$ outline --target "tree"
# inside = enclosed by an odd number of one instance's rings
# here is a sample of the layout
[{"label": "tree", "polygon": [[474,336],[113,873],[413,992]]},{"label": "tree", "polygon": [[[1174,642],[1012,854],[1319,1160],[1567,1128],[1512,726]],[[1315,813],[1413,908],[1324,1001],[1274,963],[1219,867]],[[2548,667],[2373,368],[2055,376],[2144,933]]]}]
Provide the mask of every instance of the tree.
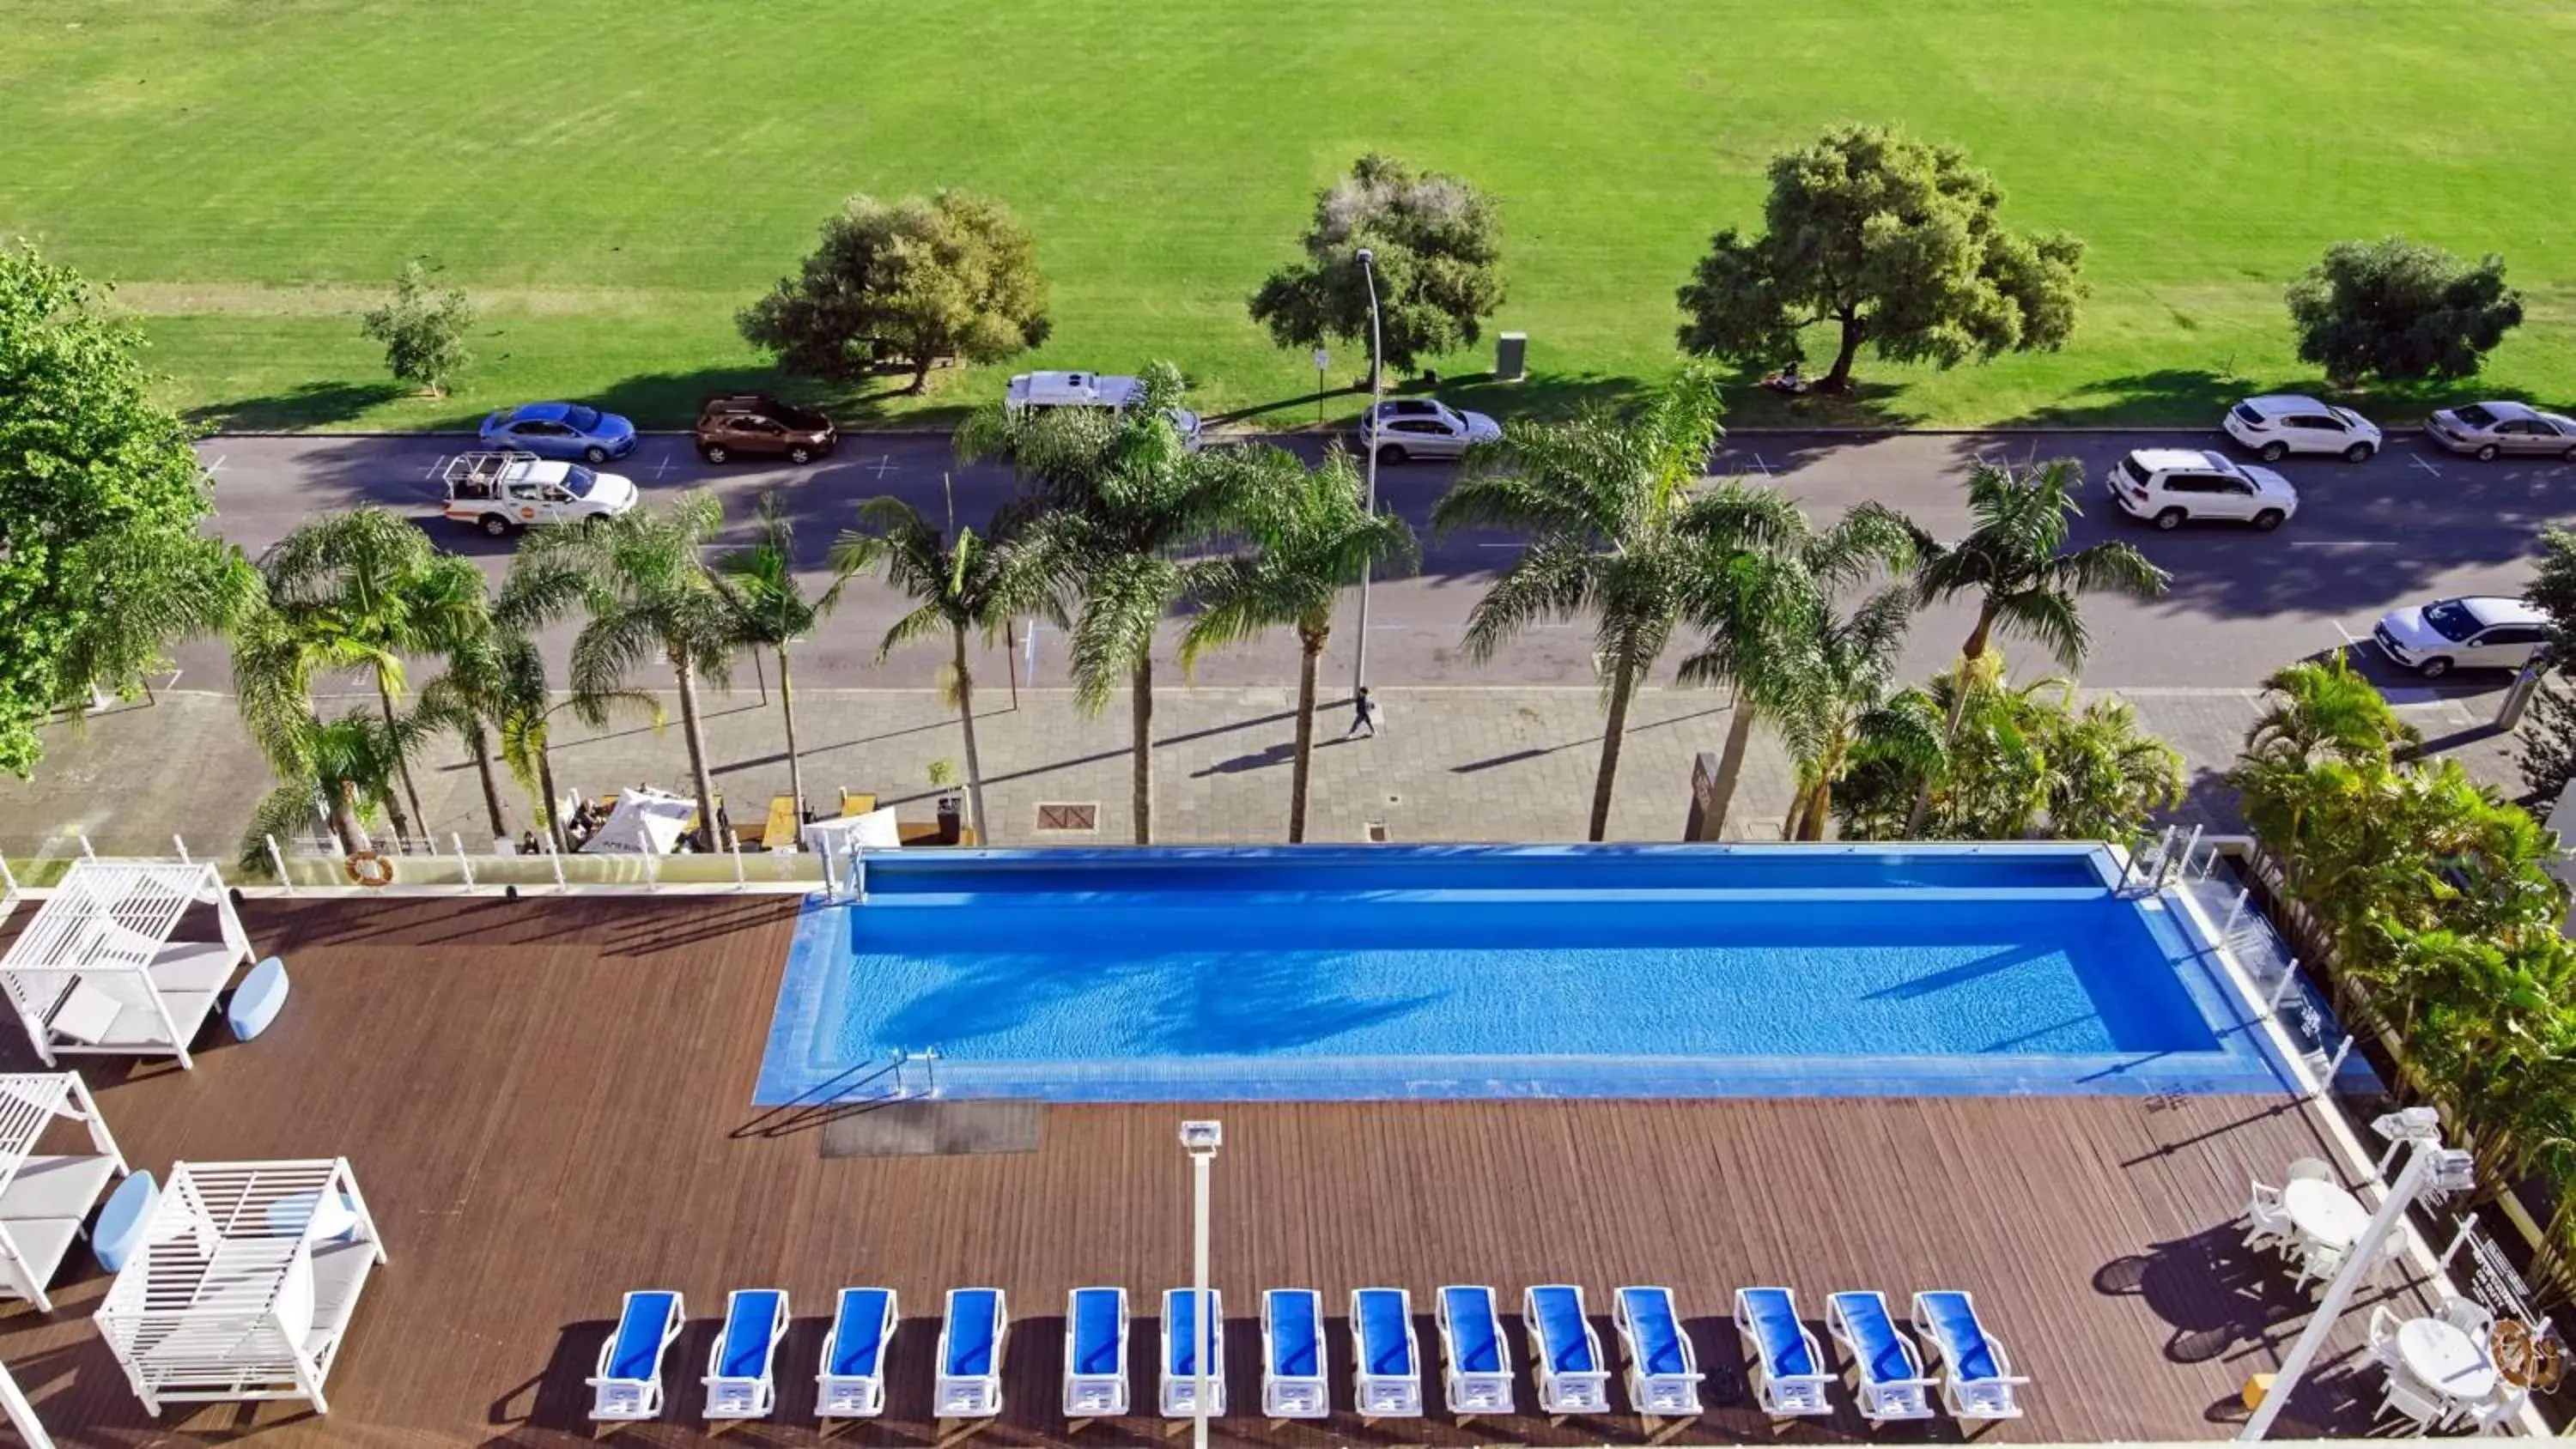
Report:
[{"label": "tree", "polygon": [[808,599],[795,575],[793,532],[780,493],[765,492],[758,501],[755,541],[750,547],[729,551],[717,559],[713,575],[714,587],[733,613],[735,633],[739,644],[773,651],[779,674],[780,701],[792,795],[801,813],[805,800],[796,735],[789,646],[810,636],[838,603],[847,575],[837,578],[818,595]]},{"label": "tree", "polygon": [[674,675],[699,813],[699,849],[714,850],[718,820],[697,689],[702,676],[722,686],[737,639],[734,616],[714,586],[702,552],[721,524],[721,504],[711,492],[693,489],[660,508],[639,507],[577,526],[532,529],[521,543],[507,592],[505,623],[529,631],[578,603],[588,615],[571,648],[571,681],[575,695],[598,701],[624,694],[627,675],[657,654]]},{"label": "tree", "polygon": [[833,568],[841,578],[880,568],[887,580],[917,603],[890,626],[877,651],[880,661],[906,643],[945,634],[952,654],[940,680],[945,700],[959,711],[970,805],[979,842],[994,844],[993,826],[987,810],[974,707],[974,683],[967,647],[970,631],[989,644],[1013,617],[1025,612],[1039,613],[1070,627],[1052,595],[1053,580],[1037,567],[1037,556],[1022,545],[1017,528],[1026,511],[1007,509],[994,530],[980,536],[970,528],[943,532],[900,497],[880,496],[860,505],[858,528],[843,533],[832,549]]},{"label": "tree", "polygon": [[1416,552],[1412,530],[1398,517],[1368,511],[1358,472],[1338,446],[1313,470],[1280,448],[1261,445],[1235,450],[1231,463],[1242,471],[1238,510],[1227,531],[1247,541],[1250,551],[1203,562],[1192,569],[1187,588],[1197,607],[1181,642],[1180,659],[1186,672],[1202,651],[1254,639],[1277,627],[1294,628],[1300,642],[1300,667],[1287,840],[1305,840],[1319,663],[1330,634],[1333,611],[1346,587],[1371,568],[1387,573],[1409,566]]},{"label": "tree", "polygon": [[2554,525],[2544,529],[2541,540],[2543,555],[2523,596],[2525,602],[2548,615],[2552,632],[2552,662],[2576,659],[2576,532]]},{"label": "tree", "polygon": [[785,278],[737,318],[743,337],[776,353],[785,368],[841,384],[864,377],[882,356],[911,367],[910,392],[921,392],[934,362],[950,355],[972,363],[996,362],[1043,343],[1050,332],[1046,289],[1031,236],[1002,203],[951,190],[889,203],[856,195],[822,225],[820,244],[795,277]]},{"label": "tree", "polygon": [[1074,598],[1070,664],[1079,705],[1096,713],[1122,681],[1130,688],[1133,763],[1131,797],[1136,844],[1151,844],[1153,657],[1156,630],[1189,582],[1182,556],[1232,515],[1239,470],[1221,457],[1188,449],[1168,414],[1183,392],[1178,370],[1168,363],[1154,363],[1141,375],[1142,398],[1121,412],[1051,408],[1015,415],[996,407],[972,417],[957,439],[962,457],[1008,455],[1031,490],[1022,543],[1031,551],[1029,566]]},{"label": "tree", "polygon": [[2134,707],[2117,698],[2096,698],[2074,709],[2072,683],[2065,686],[2066,700],[2041,718],[2044,806],[2051,832],[2059,838],[2133,841],[2156,812],[2179,804],[2184,794],[2184,758],[2161,739],[2142,732]]},{"label": "tree", "polygon": [[2321,367],[2337,387],[2350,387],[2371,376],[2390,382],[2463,379],[2477,374],[2482,360],[2523,317],[2522,297],[2505,283],[2502,259],[2490,253],[2474,266],[2441,248],[2392,236],[2376,243],[2338,242],[2287,290],[2301,360]]},{"label": "tree", "polygon": [[1317,194],[1312,219],[1300,243],[1306,260],[1274,271],[1248,299],[1250,315],[1282,347],[1313,347],[1335,338],[1365,349],[1371,334],[1369,288],[1357,252],[1370,248],[1375,269],[1383,362],[1405,372],[1421,360],[1476,344],[1482,322],[1503,303],[1497,206],[1459,177],[1414,171],[1399,160],[1373,152],[1354,162],[1350,175]]},{"label": "tree", "polygon": [[[1762,492],[1719,493],[1743,501],[1732,511],[1713,505],[1698,521],[1702,543],[1686,612],[1704,634],[1703,646],[1679,668],[1682,684],[1730,684],[1735,696],[1707,811],[1712,835],[1725,825],[1756,721],[1768,720],[1802,761],[1821,761],[1819,774],[1829,786],[1839,769],[1831,722],[1845,703],[1864,709],[1886,690],[1867,686],[1861,663],[1885,647],[1888,671],[1911,614],[1910,598],[1872,602],[1846,620],[1833,614],[1834,599],[1882,569],[1903,570],[1912,564],[1915,530],[1899,516],[1874,503],[1852,509],[1832,529],[1818,534],[1794,507],[1778,507]],[[1793,806],[1789,826],[1794,829],[1802,812]]]},{"label": "tree", "polygon": [[416,715],[428,726],[454,732],[465,745],[477,772],[492,838],[498,842],[509,839],[509,823],[494,769],[492,724],[507,708],[511,661],[507,649],[511,637],[490,629],[452,645],[446,652],[447,669],[423,689]]},{"label": "tree", "polygon": [[[262,740],[283,779],[302,774],[293,745],[312,716],[311,691],[317,675],[353,669],[368,673],[389,729],[397,718],[393,700],[407,690],[406,657],[446,653],[490,628],[483,578],[472,562],[439,552],[416,525],[387,509],[366,506],[321,517],[296,529],[270,548],[259,561],[267,598],[259,617],[236,629],[232,662],[239,707],[255,738]],[[429,829],[405,754],[395,761],[412,820]],[[403,737],[407,748],[420,739],[416,732]]]},{"label": "tree", "polygon": [[[515,566],[494,609],[497,627],[489,639],[488,663],[479,655],[473,690],[457,693],[458,705],[478,712],[496,735],[500,755],[518,784],[533,799],[558,854],[573,850],[561,813],[562,794],[551,770],[551,728],[555,714],[568,710],[592,728],[606,728],[621,710],[640,713],[658,735],[667,720],[659,701],[644,691],[615,688],[555,698],[542,652],[533,639],[512,624],[535,614]],[[424,696],[440,687],[434,683]]]},{"label": "tree", "polygon": [[2004,197],[1996,183],[1955,148],[1920,143],[1889,127],[1849,126],[1829,131],[1812,146],[1773,159],[1763,235],[1747,237],[1732,227],[1719,232],[1678,299],[1687,319],[1678,333],[1687,351],[1752,363],[1803,355],[1799,334],[1810,325],[1833,324],[1839,331],[1834,362],[1819,386],[1832,391],[1847,387],[1855,359],[1865,342],[1887,360],[1950,367],[2015,351],[2057,350],[2072,336],[2084,287],[2078,275],[2084,243],[2062,232],[2023,234],[2004,229],[1998,216]]},{"label": "tree", "polygon": [[423,724],[410,716],[389,721],[359,708],[326,724],[308,715],[289,724],[295,736],[282,747],[298,764],[255,807],[236,854],[243,871],[264,873],[275,869],[267,847],[272,837],[282,842],[305,830],[319,807],[345,855],[372,848],[365,822],[380,812],[400,813],[394,786],[398,764],[412,749]]},{"label": "tree", "polygon": [[[2108,591],[2148,600],[2161,595],[2171,578],[2127,543],[2104,542],[2067,552],[2071,518],[2080,515],[2081,465],[2074,459],[2059,459],[2024,472],[1980,460],[1967,481],[1973,528],[1958,544],[1946,547],[1924,539],[1916,574],[1917,601],[1926,605],[1966,594],[1978,600],[1977,618],[1961,650],[1964,662],[1980,663],[1999,631],[2038,641],[2067,671],[2079,670],[2089,642],[2077,600],[2082,594]],[[1967,692],[1954,692],[1948,733],[1955,737]]]},{"label": "tree", "polygon": [[256,601],[259,578],[238,552],[199,530],[212,510],[212,487],[179,418],[154,402],[135,329],[106,315],[102,294],[69,268],[47,265],[31,246],[0,248],[0,769],[27,778],[43,756],[37,728],[56,707],[86,707],[94,691],[130,695],[146,674],[168,667],[164,649],[177,639],[219,632]]},{"label": "tree", "polygon": [[432,289],[418,262],[407,262],[386,302],[361,316],[361,333],[384,346],[388,370],[398,381],[413,383],[431,397],[444,396],[447,383],[471,361],[464,337],[475,321],[475,311],[461,289]]},{"label": "tree", "polygon": [[1589,823],[1590,840],[1605,838],[1628,711],[1636,689],[1652,670],[1704,570],[1702,559],[1719,531],[1748,536],[1786,526],[1787,501],[1730,486],[1696,501],[1694,494],[1720,433],[1721,402],[1713,372],[1693,364],[1647,398],[1633,418],[1594,405],[1564,423],[1511,422],[1500,440],[1471,450],[1456,481],[1432,512],[1434,528],[1499,527],[1523,532],[1529,541],[1470,611],[1465,640],[1470,658],[1486,662],[1522,631],[1543,619],[1592,615],[1607,717]]}]

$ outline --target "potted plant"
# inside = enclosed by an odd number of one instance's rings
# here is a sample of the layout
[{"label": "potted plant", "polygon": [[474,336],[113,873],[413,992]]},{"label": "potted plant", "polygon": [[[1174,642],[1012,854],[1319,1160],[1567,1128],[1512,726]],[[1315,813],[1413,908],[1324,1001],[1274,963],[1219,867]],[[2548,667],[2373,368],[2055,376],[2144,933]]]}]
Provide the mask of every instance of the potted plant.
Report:
[{"label": "potted plant", "polygon": [[963,819],[962,798],[956,790],[958,775],[955,765],[945,757],[932,761],[928,768],[929,783],[940,792],[935,806],[939,831],[935,842],[941,845],[954,846],[962,841]]}]

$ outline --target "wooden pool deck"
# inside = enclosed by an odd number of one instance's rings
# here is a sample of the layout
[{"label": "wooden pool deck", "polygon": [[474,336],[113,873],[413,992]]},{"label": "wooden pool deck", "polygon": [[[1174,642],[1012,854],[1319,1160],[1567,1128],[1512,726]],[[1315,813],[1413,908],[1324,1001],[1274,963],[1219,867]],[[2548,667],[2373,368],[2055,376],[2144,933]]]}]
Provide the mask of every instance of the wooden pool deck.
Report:
[{"label": "wooden pool deck", "polygon": [[[1406,1285],[1423,1313],[1442,1282],[1491,1283],[1512,1305],[1530,1282],[1583,1284],[1606,1344],[1611,1289],[1642,1281],[1674,1288],[1708,1374],[1709,1411],[1678,1442],[1857,1441],[1865,1429],[1838,1389],[1836,1416],[1774,1431],[1750,1405],[1728,1308],[1737,1285],[1788,1284],[1821,1337],[1824,1295],[1842,1287],[1969,1289],[2028,1375],[2027,1416],[1984,1435],[1994,1441],[2180,1440],[2231,1436],[2240,1384],[2285,1351],[2307,1311],[2277,1266],[2243,1253],[2229,1224],[2250,1178],[2327,1148],[2303,1106],[2253,1097],[1314,1104],[1046,1107],[1036,1152],[904,1159],[824,1159],[822,1120],[749,1106],[796,905],[781,897],[255,901],[244,911],[257,945],[287,957],[294,994],[269,1035],[239,1046],[211,1027],[196,1069],[92,1067],[102,1109],[133,1163],[165,1175],[172,1160],[347,1155],[389,1245],[330,1381],[327,1420],[282,1403],[145,1416],[88,1320],[107,1282],[77,1250],[51,1317],[0,1311],[0,1353],[63,1445],[256,1441],[281,1445],[573,1444],[588,1440],[586,1377],[624,1289],[681,1289],[692,1318],[666,1365],[665,1419],[615,1436],[634,1444],[705,1443],[700,1374],[728,1288],[785,1287],[798,1315],[779,1360],[780,1415],[719,1437],[759,1445],[816,1443],[812,1377],[833,1289],[881,1283],[902,1295],[886,1419],[840,1428],[835,1442],[926,1444],[935,1317],[945,1287],[996,1284],[1011,1297],[1005,1415],[980,1438],[1004,1445],[1158,1443],[1157,1420],[1098,1423],[1070,1440],[1057,1409],[1064,1293],[1081,1284],[1125,1284],[1137,1305],[1134,1403],[1150,1409],[1158,1295],[1189,1267],[1189,1170],[1173,1128],[1186,1115],[1222,1116],[1227,1144],[1215,1168],[1214,1273],[1228,1305],[1232,1405],[1258,1405],[1257,1290],[1316,1286],[1337,1318],[1352,1286]],[[1214,1426],[1227,1443],[1284,1445],[1638,1442],[1635,1419],[1449,1421],[1430,1382],[1430,1419],[1365,1428],[1348,1413],[1348,1338],[1332,1333],[1334,1420],[1272,1429],[1244,1414]],[[2282,1432],[2359,1433],[2380,1386],[2354,1359],[2368,1295]],[[1943,1418],[1870,1438],[1956,1440]]]}]

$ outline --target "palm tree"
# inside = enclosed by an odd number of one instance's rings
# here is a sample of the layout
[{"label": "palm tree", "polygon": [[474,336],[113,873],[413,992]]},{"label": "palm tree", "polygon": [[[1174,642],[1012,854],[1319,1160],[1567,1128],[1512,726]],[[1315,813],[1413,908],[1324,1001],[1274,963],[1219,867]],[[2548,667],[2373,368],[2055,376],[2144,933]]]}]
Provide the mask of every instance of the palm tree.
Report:
[{"label": "palm tree", "polygon": [[888,628],[877,653],[881,660],[905,644],[945,633],[952,657],[942,672],[943,697],[957,709],[962,730],[970,807],[978,840],[989,845],[994,841],[985,799],[974,706],[974,685],[966,642],[971,631],[988,643],[1015,615],[1033,610],[1063,619],[1053,600],[1052,581],[1016,536],[1019,510],[1006,510],[993,532],[979,536],[970,528],[943,532],[902,499],[884,495],[861,504],[858,529],[843,532],[832,550],[832,566],[841,578],[881,567],[887,580],[915,600],[917,605]]},{"label": "palm tree", "polygon": [[364,821],[378,811],[399,812],[395,788],[398,763],[424,725],[410,716],[390,721],[358,708],[326,724],[308,715],[292,726],[291,754],[297,765],[258,803],[240,844],[237,860],[244,871],[266,871],[274,867],[266,849],[271,838],[290,838],[308,826],[318,805],[345,855],[371,848]]},{"label": "palm tree", "polygon": [[756,540],[750,547],[729,551],[717,559],[712,582],[735,616],[735,631],[742,645],[773,650],[780,679],[780,699],[791,790],[800,814],[805,802],[796,734],[789,652],[792,644],[809,636],[837,604],[848,575],[838,577],[818,596],[808,599],[795,575],[792,527],[778,492],[764,492],[757,505]]},{"label": "palm tree", "polygon": [[1131,801],[1136,844],[1152,841],[1152,774],[1153,652],[1157,628],[1187,587],[1186,554],[1228,518],[1240,473],[1217,455],[1190,451],[1169,415],[1183,391],[1179,374],[1169,363],[1155,363],[1142,373],[1142,397],[1117,413],[1055,408],[1013,415],[998,408],[970,420],[957,439],[961,457],[1008,454],[1031,490],[1024,540],[1032,550],[1033,566],[1077,600],[1071,631],[1071,669],[1080,706],[1097,713],[1122,681],[1130,688],[1133,767]]},{"label": "palm tree", "polygon": [[503,649],[506,636],[496,631],[488,631],[452,645],[447,651],[447,670],[423,689],[416,714],[428,725],[455,733],[465,745],[476,768],[493,839],[504,840],[510,835],[494,767],[490,722],[499,714],[499,694],[506,686]]},{"label": "palm tree", "polygon": [[1191,570],[1188,587],[1197,609],[1182,639],[1179,658],[1186,673],[1203,651],[1253,639],[1278,626],[1297,630],[1301,658],[1287,839],[1293,843],[1305,840],[1319,661],[1329,638],[1333,611],[1344,589],[1372,567],[1383,573],[1409,566],[1417,548],[1410,528],[1394,515],[1370,513],[1363,500],[1361,480],[1349,457],[1336,447],[1312,470],[1286,451],[1265,445],[1236,450],[1231,464],[1243,470],[1237,516],[1227,529],[1252,544],[1252,552],[1204,561]]},{"label": "palm tree", "polygon": [[2046,762],[2046,808],[2052,833],[2060,838],[2133,841],[2155,811],[2173,807],[2183,796],[2184,764],[2182,756],[2162,740],[2142,732],[2135,710],[2123,700],[2096,697],[2078,710],[2071,707],[2072,686],[2067,687],[2068,700],[2047,719],[2043,750]]},{"label": "palm tree", "polygon": [[2251,760],[2304,766],[2328,755],[2355,763],[2389,764],[2398,745],[2420,742],[2420,732],[2396,716],[2376,686],[2352,666],[2347,655],[2339,651],[2321,661],[2302,661],[2282,667],[2266,680],[2265,711],[2247,733],[2243,754]]},{"label": "palm tree", "polygon": [[641,508],[574,527],[533,529],[521,543],[508,588],[508,623],[527,630],[579,603],[589,615],[571,649],[571,682],[575,696],[596,700],[620,696],[632,669],[658,653],[676,682],[700,823],[699,849],[714,849],[717,814],[697,694],[701,675],[722,686],[737,638],[735,616],[715,587],[701,555],[721,523],[721,504],[712,493],[694,489],[659,509]]},{"label": "palm tree", "polygon": [[[1681,665],[1680,682],[1695,685],[1731,684],[1734,692],[1729,731],[1722,749],[1708,809],[1711,835],[1725,824],[1756,721],[1768,718],[1784,732],[1807,717],[1813,703],[1806,697],[1820,684],[1812,658],[1817,647],[1836,638],[1832,598],[1882,569],[1902,570],[1912,565],[1914,530],[1902,517],[1874,503],[1857,506],[1823,534],[1815,531],[1801,512],[1774,493],[1730,484],[1696,503],[1688,530],[1701,544],[1686,610],[1705,635],[1702,647]],[[1910,605],[1896,612],[1891,653],[1910,614]]]},{"label": "palm tree", "polygon": [[[482,574],[468,560],[440,553],[416,525],[388,510],[368,505],[323,517],[293,530],[260,560],[268,601],[259,617],[237,623],[233,666],[242,710],[254,733],[284,744],[312,716],[309,691],[317,673],[363,668],[371,675],[388,729],[396,722],[394,699],[406,690],[405,656],[442,652],[489,628]],[[412,817],[428,828],[406,755],[394,762]],[[401,735],[407,752],[420,736],[416,731]]]},{"label": "palm tree", "polygon": [[1889,704],[1895,671],[1913,606],[1905,589],[1891,588],[1873,594],[1848,616],[1837,616],[1830,608],[1808,615],[1808,633],[1789,653],[1802,667],[1803,687],[1794,689],[1788,709],[1778,717],[1798,770],[1798,787],[1783,833],[1785,839],[1821,841],[1836,786],[1850,770],[1854,751],[1865,740],[1881,758],[1920,757],[1937,749],[1937,734],[1926,733],[1921,715]]},{"label": "palm tree", "polygon": [[[1973,665],[1983,660],[1998,630],[2037,641],[2068,671],[2079,671],[2089,642],[2077,598],[2084,593],[2111,591],[2146,600],[2161,595],[2171,578],[2128,543],[2106,542],[2067,552],[2071,518],[2080,515],[2081,465],[2074,459],[2059,459],[2020,473],[2005,465],[1977,462],[1967,482],[1974,527],[1958,544],[1945,547],[1924,539],[1916,575],[1917,600],[1927,604],[1969,594],[1978,598],[1977,618],[1962,648],[1962,659]],[[1956,736],[1967,692],[1956,691],[1946,733]],[[1909,832],[1918,827],[1929,805],[1928,786],[1909,819]]]},{"label": "palm tree", "polygon": [[1457,481],[1432,512],[1434,528],[1499,527],[1524,532],[1529,543],[1475,605],[1467,621],[1466,650],[1479,663],[1488,660],[1520,632],[1544,619],[1592,615],[1607,715],[1589,824],[1590,840],[1605,838],[1628,711],[1635,692],[1661,654],[1689,596],[1699,542],[1684,523],[1720,432],[1721,405],[1715,372],[1696,362],[1648,398],[1634,418],[1596,406],[1561,424],[1512,423],[1500,440],[1471,450]]}]

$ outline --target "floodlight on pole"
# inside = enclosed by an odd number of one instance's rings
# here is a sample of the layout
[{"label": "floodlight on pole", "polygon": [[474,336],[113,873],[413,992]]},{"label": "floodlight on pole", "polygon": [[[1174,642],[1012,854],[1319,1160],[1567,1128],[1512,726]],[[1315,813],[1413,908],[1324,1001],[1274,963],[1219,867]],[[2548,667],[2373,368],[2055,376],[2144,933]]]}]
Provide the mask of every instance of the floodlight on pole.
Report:
[{"label": "floodlight on pole", "polygon": [[[1378,444],[1373,434],[1378,422],[1378,410],[1382,389],[1382,335],[1378,296],[1375,283],[1373,250],[1363,246],[1355,252],[1366,282],[1370,312],[1370,401],[1361,434],[1367,453],[1365,464],[1367,512],[1374,517],[1377,505]],[[1372,568],[1370,560],[1363,558],[1354,649],[1354,701],[1365,684]]]},{"label": "floodlight on pole", "polygon": [[1179,1125],[1179,1139],[1192,1158],[1194,1181],[1193,1288],[1193,1449],[1206,1449],[1210,1400],[1210,1358],[1211,1318],[1209,1290],[1210,1188],[1211,1165],[1222,1140],[1221,1122],[1214,1120],[1187,1120]]}]

